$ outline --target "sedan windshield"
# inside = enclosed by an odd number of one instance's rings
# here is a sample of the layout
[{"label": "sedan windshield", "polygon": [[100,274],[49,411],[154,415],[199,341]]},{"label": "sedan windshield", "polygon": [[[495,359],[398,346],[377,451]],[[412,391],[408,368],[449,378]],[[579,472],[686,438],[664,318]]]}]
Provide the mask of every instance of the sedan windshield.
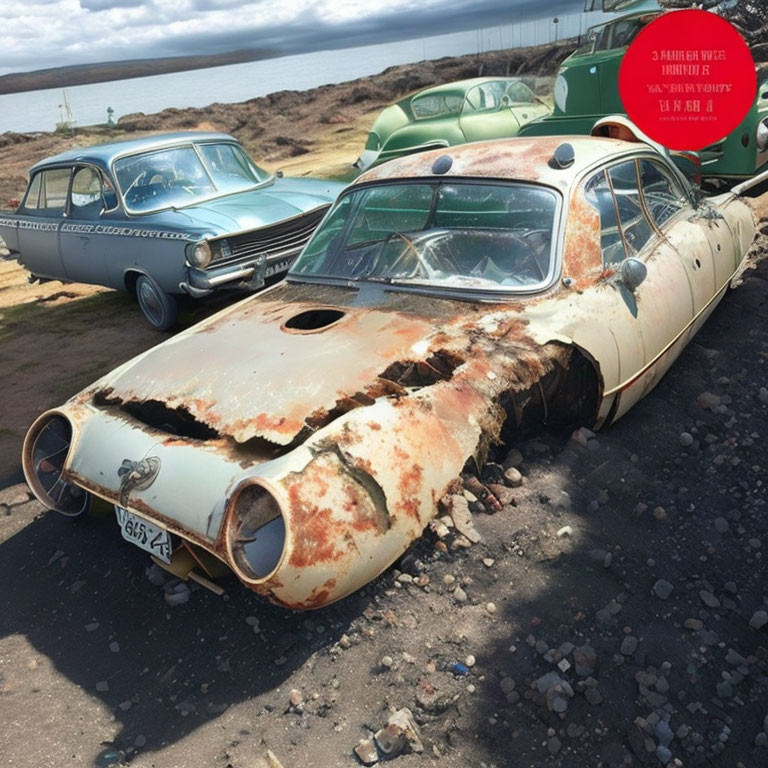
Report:
[{"label": "sedan windshield", "polygon": [[127,206],[134,211],[143,212],[165,208],[187,206],[200,200],[250,189],[269,179],[268,173],[254,164],[240,147],[234,144],[222,142],[183,146],[128,156],[114,162],[115,175]]},{"label": "sedan windshield", "polygon": [[357,189],[341,198],[292,268],[290,275],[351,280],[425,284],[455,289],[502,290],[531,290],[546,284],[552,265],[553,233],[558,201],[557,192],[543,187],[513,183],[435,181],[427,183],[390,183]]}]

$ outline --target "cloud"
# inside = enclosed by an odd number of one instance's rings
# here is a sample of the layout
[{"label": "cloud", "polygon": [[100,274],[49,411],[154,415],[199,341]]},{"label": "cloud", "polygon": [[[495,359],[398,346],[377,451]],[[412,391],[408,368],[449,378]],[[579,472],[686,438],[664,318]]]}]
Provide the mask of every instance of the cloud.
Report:
[{"label": "cloud", "polygon": [[96,12],[101,11],[109,11],[116,8],[135,7],[141,7],[145,5],[145,0],[79,0],[80,7],[84,10]]},{"label": "cloud", "polygon": [[168,0],[4,0],[4,48],[0,73],[114,60],[217,53],[241,49],[268,48],[286,54],[428,36],[453,31],[512,23],[524,13],[533,18],[582,9],[582,0],[559,0],[543,3],[539,0],[390,0],[384,5],[365,0]]}]

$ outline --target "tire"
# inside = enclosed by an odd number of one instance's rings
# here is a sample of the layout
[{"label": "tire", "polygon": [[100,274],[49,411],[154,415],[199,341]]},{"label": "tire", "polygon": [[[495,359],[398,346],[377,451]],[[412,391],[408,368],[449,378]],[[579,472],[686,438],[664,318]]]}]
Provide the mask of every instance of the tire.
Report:
[{"label": "tire", "polygon": [[145,275],[141,275],[137,280],[135,288],[137,301],[145,317],[152,326],[158,330],[164,331],[172,328],[176,320],[178,312],[177,302],[173,297],[163,291],[152,279]]}]

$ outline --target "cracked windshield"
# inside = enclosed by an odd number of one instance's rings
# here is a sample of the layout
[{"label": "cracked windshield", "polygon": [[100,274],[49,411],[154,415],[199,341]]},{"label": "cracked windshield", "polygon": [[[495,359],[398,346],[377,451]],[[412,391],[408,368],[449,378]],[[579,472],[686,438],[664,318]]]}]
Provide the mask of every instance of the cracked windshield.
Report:
[{"label": "cracked windshield", "polygon": [[354,191],[342,198],[292,269],[293,276],[333,278],[346,280],[418,283],[457,288],[528,290],[543,285],[549,275],[553,254],[552,244],[558,200],[557,192],[543,187],[519,184],[434,182],[378,185]]}]

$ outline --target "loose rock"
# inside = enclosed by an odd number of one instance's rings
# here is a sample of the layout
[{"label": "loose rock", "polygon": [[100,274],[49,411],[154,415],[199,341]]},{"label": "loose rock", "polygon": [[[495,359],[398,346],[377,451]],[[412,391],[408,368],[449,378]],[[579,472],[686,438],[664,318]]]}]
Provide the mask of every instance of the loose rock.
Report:
[{"label": "loose rock", "polygon": [[522,483],[523,478],[521,472],[515,467],[511,466],[505,470],[504,477],[506,484],[510,487],[519,487]]},{"label": "loose rock", "polygon": [[768,622],[768,612],[761,610],[757,610],[753,615],[749,623],[750,627],[754,629],[760,629],[765,626]]}]

